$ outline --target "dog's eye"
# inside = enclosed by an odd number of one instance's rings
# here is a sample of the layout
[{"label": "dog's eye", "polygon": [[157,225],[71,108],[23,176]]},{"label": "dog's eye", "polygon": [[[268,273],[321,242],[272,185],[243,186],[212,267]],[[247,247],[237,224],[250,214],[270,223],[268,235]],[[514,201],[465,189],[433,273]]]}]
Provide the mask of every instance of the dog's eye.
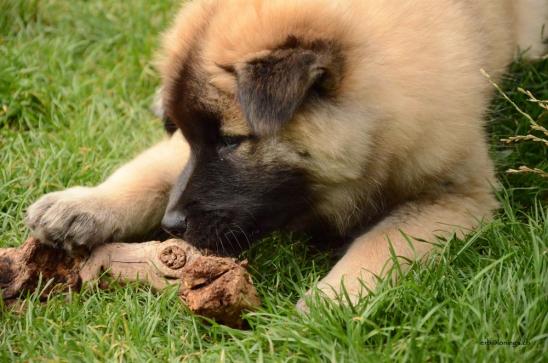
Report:
[{"label": "dog's eye", "polygon": [[221,138],[220,146],[223,148],[227,149],[232,150],[236,148],[244,141],[250,138],[248,137],[250,136],[242,135],[223,135]]}]

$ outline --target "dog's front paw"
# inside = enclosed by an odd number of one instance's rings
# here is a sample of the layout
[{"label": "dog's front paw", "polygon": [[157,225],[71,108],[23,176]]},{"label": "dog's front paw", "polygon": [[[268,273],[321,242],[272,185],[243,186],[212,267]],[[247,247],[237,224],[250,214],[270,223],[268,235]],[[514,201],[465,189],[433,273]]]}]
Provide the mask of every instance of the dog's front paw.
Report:
[{"label": "dog's front paw", "polygon": [[325,289],[320,289],[319,286],[308,290],[298,301],[295,307],[301,313],[307,315],[310,311],[311,303],[313,306],[316,297],[329,299],[332,300],[337,300],[337,295],[334,289],[330,287],[325,287]]},{"label": "dog's front paw", "polygon": [[65,249],[70,252],[83,247],[90,248],[95,245],[112,241],[117,235],[119,231],[111,203],[94,188],[76,187],[64,191],[51,193],[42,197],[27,210],[26,223],[31,230],[31,234],[44,243],[51,244]]},{"label": "dog's front paw", "polygon": [[362,299],[367,296],[369,292],[363,283],[359,278],[350,278],[347,276],[341,277],[338,279],[329,276],[318,282],[317,286],[307,291],[304,296],[300,298],[296,305],[296,309],[303,314],[308,314],[310,310],[310,303],[313,303],[316,296],[334,301],[335,303],[345,305],[356,305]]}]

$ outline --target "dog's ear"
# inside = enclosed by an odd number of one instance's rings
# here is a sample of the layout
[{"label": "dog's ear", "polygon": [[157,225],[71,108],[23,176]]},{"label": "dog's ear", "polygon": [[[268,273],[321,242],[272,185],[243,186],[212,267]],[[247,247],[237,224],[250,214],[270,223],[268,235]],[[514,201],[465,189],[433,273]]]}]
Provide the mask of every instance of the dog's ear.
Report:
[{"label": "dog's ear", "polygon": [[266,55],[244,63],[230,69],[236,74],[238,87],[237,96],[243,112],[253,132],[258,135],[272,134],[277,131],[288,121],[292,118],[299,107],[312,92],[320,93],[329,91],[335,85],[340,73],[334,66],[335,59],[332,53],[326,47],[318,47],[314,49],[293,48],[276,50]]}]

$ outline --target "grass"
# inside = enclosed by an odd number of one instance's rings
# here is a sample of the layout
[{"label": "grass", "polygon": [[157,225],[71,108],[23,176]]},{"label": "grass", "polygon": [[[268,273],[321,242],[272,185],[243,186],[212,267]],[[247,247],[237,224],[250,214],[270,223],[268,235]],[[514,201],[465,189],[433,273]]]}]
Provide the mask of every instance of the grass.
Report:
[{"label": "grass", "polygon": [[[386,284],[375,294],[354,308],[333,306],[321,300],[308,316],[298,315],[293,306],[300,295],[330,267],[328,256],[310,251],[305,242],[291,236],[272,235],[248,252],[254,278],[264,302],[262,309],[247,316],[252,329],[242,332],[201,320],[182,308],[173,289],[156,296],[145,288],[133,285],[106,292],[89,285],[80,293],[53,296],[46,304],[40,303],[30,294],[18,313],[0,306],[0,361],[151,361],[155,360],[252,361],[473,361],[545,361],[548,357],[548,235],[547,180],[534,175],[505,175],[504,170],[522,165],[548,170],[547,149],[537,143],[503,144],[499,139],[529,132],[529,122],[499,95],[493,103],[490,119],[491,142],[504,187],[499,196],[503,205],[497,219],[463,241],[451,240],[432,263],[416,267],[396,285]],[[158,79],[150,63],[158,33],[166,27],[178,0],[121,2],[123,1],[7,0],[0,2],[0,246],[16,246],[27,237],[23,221],[24,209],[41,194],[75,185],[91,185],[100,181],[121,163],[162,136],[160,123],[148,112]],[[538,99],[548,99],[548,59],[534,64],[515,62],[503,86],[510,98],[545,126],[548,116],[517,90],[518,86],[531,91]],[[520,346],[484,345],[482,341],[493,340],[525,342]]]}]

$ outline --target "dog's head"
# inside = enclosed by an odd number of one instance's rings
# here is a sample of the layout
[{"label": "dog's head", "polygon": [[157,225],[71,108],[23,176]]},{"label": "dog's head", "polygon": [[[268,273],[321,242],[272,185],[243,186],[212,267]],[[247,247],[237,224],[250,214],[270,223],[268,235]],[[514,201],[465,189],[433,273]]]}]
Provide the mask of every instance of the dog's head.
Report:
[{"label": "dog's head", "polygon": [[[180,129],[191,147],[191,159],[173,190],[164,220],[166,227],[195,244],[213,249],[237,252],[261,234],[282,227],[298,228],[312,221],[331,224],[342,232],[363,217],[364,206],[378,202],[376,185],[383,179],[382,168],[375,165],[385,162],[379,137],[383,128],[378,124],[362,121],[375,118],[376,105],[367,104],[365,94],[377,85],[357,81],[364,77],[362,63],[364,51],[342,10],[331,2],[303,1],[297,6],[281,1],[212,1],[196,1],[184,8],[165,37],[159,68],[163,77],[162,100],[167,117]],[[381,151],[377,156],[371,153],[372,148]]]}]

